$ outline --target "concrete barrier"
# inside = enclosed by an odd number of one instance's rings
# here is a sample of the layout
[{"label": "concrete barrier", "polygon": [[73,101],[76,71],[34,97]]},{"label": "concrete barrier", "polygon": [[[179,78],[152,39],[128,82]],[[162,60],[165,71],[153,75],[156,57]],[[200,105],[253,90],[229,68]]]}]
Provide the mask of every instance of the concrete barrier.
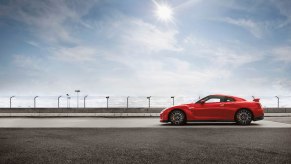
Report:
[{"label": "concrete barrier", "polygon": [[[54,116],[59,117],[57,116],[65,117],[69,116],[70,117],[79,116],[77,117],[88,116],[120,117],[143,116],[159,116],[159,113],[165,108],[10,108],[0,108],[0,116],[5,117],[10,117],[8,116],[17,117],[27,116],[36,117],[52,117]],[[264,108],[265,113],[291,113],[291,108]]]},{"label": "concrete barrier", "polygon": [[159,113],[165,108],[0,108],[0,113]]},{"label": "concrete barrier", "polygon": [[291,113],[291,108],[264,108],[266,114],[267,113]]},{"label": "concrete barrier", "polygon": [[0,113],[0,117],[159,117],[159,113]]}]

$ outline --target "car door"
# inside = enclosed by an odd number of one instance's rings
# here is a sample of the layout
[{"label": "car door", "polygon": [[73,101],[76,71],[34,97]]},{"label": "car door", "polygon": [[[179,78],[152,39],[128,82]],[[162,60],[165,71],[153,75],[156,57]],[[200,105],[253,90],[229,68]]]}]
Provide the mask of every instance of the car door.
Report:
[{"label": "car door", "polygon": [[219,115],[220,119],[223,120],[233,120],[234,116],[235,113],[237,108],[236,104],[235,99],[234,99],[230,97],[225,97],[224,102],[225,103],[221,103],[222,109],[222,110]]},{"label": "car door", "polygon": [[204,98],[201,104],[201,101],[196,103],[195,104],[193,111],[193,118],[195,118],[195,120],[218,120],[222,119],[222,113],[221,113],[224,107],[224,97],[222,96],[209,96],[205,98]]}]

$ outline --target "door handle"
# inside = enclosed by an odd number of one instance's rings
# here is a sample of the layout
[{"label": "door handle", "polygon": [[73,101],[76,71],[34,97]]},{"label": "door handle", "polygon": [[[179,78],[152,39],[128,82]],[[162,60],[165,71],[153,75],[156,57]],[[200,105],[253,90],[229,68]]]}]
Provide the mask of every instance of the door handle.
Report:
[{"label": "door handle", "polygon": [[220,104],[220,106],[224,106],[224,104]]}]

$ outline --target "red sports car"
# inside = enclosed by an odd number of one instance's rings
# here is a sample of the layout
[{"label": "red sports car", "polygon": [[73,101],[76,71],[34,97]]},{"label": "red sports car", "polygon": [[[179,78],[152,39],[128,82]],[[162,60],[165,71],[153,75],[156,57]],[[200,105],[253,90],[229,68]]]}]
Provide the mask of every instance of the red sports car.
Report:
[{"label": "red sports car", "polygon": [[164,109],[160,114],[160,122],[170,122],[175,125],[181,125],[187,122],[198,121],[231,121],[236,122],[241,125],[250,125],[251,121],[255,121],[264,119],[264,111],[261,106],[259,99],[255,99],[252,101],[246,101],[245,99],[233,96],[223,95],[210,95],[205,97],[194,103],[179,105]]}]

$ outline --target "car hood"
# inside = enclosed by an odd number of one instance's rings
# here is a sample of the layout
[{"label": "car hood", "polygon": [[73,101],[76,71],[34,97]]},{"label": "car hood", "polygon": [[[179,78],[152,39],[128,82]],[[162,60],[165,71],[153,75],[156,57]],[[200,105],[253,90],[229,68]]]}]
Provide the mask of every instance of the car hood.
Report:
[{"label": "car hood", "polygon": [[188,109],[189,105],[192,105],[190,104],[180,104],[182,105],[178,105],[167,108],[165,108],[162,112],[166,110],[169,110],[177,108],[183,108],[187,107]]}]

